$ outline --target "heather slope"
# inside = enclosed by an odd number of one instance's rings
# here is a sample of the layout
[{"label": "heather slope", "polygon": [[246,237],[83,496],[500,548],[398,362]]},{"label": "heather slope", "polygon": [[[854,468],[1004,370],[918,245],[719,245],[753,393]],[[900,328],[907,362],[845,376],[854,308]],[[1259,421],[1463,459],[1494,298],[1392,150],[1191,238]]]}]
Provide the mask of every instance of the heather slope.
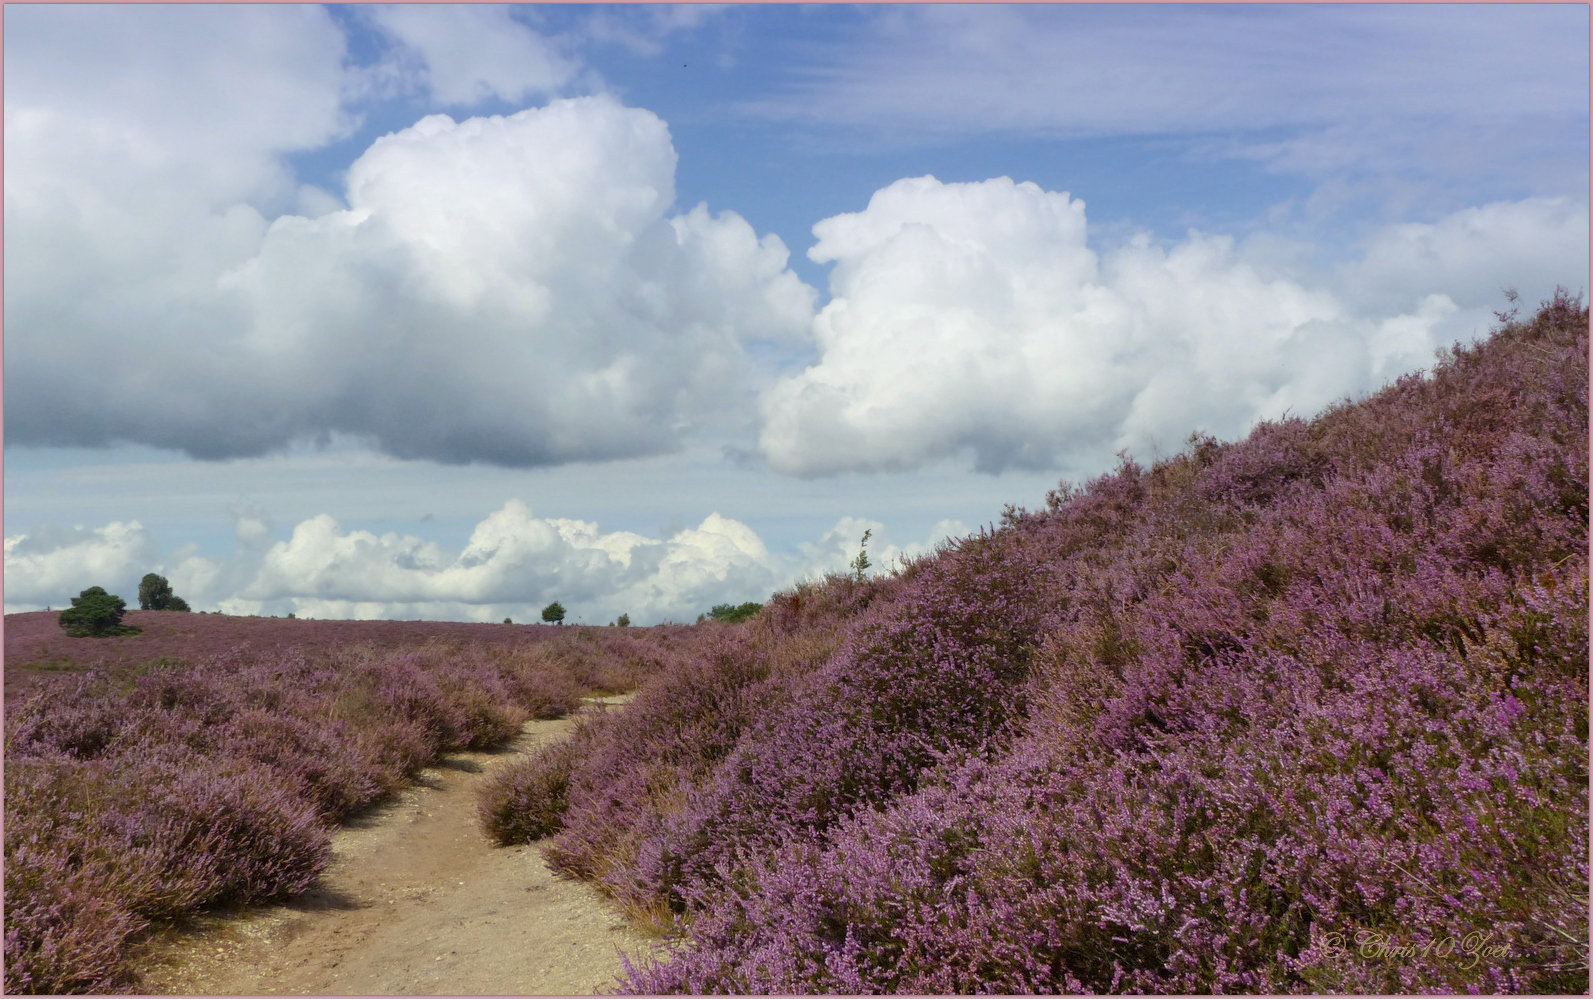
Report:
[{"label": "heather slope", "polygon": [[550,857],[683,938],[628,978],[631,992],[1583,991],[1587,988],[1588,314],[1560,298],[1434,368],[1313,418],[1267,424],[1233,445],[1195,437],[1186,453],[1146,469],[1130,462],[1079,489],[1059,488],[1042,511],[1010,510],[1000,527],[954,544],[892,578],[862,584],[838,578],[779,596],[750,628],[645,686],[628,712],[576,733],[577,752],[541,765],[567,788]]}]

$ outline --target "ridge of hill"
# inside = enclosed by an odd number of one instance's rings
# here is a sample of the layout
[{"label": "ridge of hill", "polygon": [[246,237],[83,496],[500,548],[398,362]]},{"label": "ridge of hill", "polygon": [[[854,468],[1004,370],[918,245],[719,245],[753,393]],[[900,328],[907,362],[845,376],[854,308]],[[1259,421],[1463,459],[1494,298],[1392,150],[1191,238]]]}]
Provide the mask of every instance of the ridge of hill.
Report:
[{"label": "ridge of hill", "polygon": [[[1588,986],[1588,311],[1565,295],[1363,400],[1262,425],[1234,444],[1194,435],[1186,452],[1145,468],[1131,460],[1080,488],[1059,487],[1040,510],[1009,509],[1000,524],[872,581],[837,576],[776,595],[757,619],[648,679],[624,714],[586,721],[560,751],[530,759],[483,800],[488,826],[509,840],[554,827],[547,855],[673,938],[624,983],[634,993],[1466,992],[1584,992]],[[534,824],[513,821],[529,807],[545,812]]]}]

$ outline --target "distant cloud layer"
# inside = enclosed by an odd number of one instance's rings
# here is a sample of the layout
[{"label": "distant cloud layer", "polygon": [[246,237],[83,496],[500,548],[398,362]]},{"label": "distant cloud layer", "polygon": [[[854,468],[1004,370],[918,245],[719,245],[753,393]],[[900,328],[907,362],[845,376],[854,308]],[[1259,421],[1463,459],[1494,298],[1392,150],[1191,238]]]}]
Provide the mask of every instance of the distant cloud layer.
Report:
[{"label": "distant cloud layer", "polygon": [[353,8],[352,16],[364,16],[391,45],[380,61],[362,71],[359,78],[382,90],[424,92],[444,106],[468,107],[493,97],[516,102],[554,94],[579,73],[579,62],[559,52],[548,40],[511,16],[508,7],[472,4],[455,7],[423,4],[398,4]]},{"label": "distant cloud layer", "polygon": [[830,571],[844,571],[866,528],[877,534],[869,550],[876,567],[886,570],[899,556],[923,554],[942,539],[967,533],[964,524],[948,521],[937,525],[928,539],[900,546],[882,536],[882,523],[843,517],[828,533],[793,552],[771,553],[751,527],[716,513],[664,539],[627,532],[603,532],[598,524],[581,520],[537,517],[526,503],[513,499],[478,523],[463,549],[454,552],[414,536],[347,529],[325,514],[299,522],[286,540],[271,541],[269,528],[253,511],[235,511],[237,550],[230,559],[205,558],[177,549],[163,554],[155,536],[137,522],[6,538],[6,612],[62,606],[88,586],[102,585],[131,601],[144,572],[159,571],[193,607],[237,614],[287,614],[323,618],[410,618],[500,621],[507,616],[524,622],[555,598],[571,610],[570,620],[602,625],[626,612],[637,624],[693,620],[717,603],[762,601],[776,590]]},{"label": "distant cloud layer", "polygon": [[1587,267],[1586,206],[1549,198],[1468,210],[1431,225],[1401,225],[1376,233],[1363,257],[1335,276],[1291,269],[1222,237],[1194,233],[1167,249],[1139,238],[1099,256],[1087,243],[1083,202],[1006,178],[954,185],[923,177],[899,181],[876,193],[865,210],[819,222],[813,260],[833,263],[831,298],[813,324],[820,359],[805,370],[782,378],[764,393],[761,448],[776,469],[800,475],[903,468],[966,452],[980,470],[1054,467],[1070,459],[1100,458],[1116,449],[1176,451],[1194,428],[1231,439],[1259,419],[1310,413],[1344,395],[1373,389],[1403,372],[1431,363],[1435,348],[1485,330],[1503,299],[1500,283],[1515,283],[1523,295],[1546,297],[1560,280],[1579,290]]},{"label": "distant cloud layer", "polygon": [[854,126],[867,142],[906,141],[967,133],[1049,135],[1064,138],[1135,135],[1183,136],[1202,144],[1221,134],[1224,154],[1251,157],[1281,172],[1319,178],[1372,176],[1399,166],[1435,176],[1524,176],[1586,184],[1587,11],[1572,5],[1375,6],[1305,5],[1160,6],[1151,18],[1090,5],[1035,4],[995,8],[976,5],[905,5],[866,9],[857,25],[775,94],[749,98],[748,111],[778,120]]}]

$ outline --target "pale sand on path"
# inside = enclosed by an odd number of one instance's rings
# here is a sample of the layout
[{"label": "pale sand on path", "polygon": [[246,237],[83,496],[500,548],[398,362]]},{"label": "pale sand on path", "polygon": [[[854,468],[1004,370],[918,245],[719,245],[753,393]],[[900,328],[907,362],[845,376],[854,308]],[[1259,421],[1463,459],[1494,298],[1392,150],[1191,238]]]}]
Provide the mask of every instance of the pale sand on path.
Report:
[{"label": "pale sand on path", "polygon": [[555,877],[544,863],[539,843],[505,848],[492,845],[476,821],[476,790],[491,772],[568,733],[575,723],[570,718],[529,723],[505,750],[453,753],[421,774],[418,783],[334,833],[332,861],[315,890],[287,903],[198,916],[185,929],[165,931],[144,963],[144,994],[213,995],[247,994],[586,995],[612,985],[622,970],[621,952],[635,959],[649,951],[652,941],[629,926],[587,885]]}]

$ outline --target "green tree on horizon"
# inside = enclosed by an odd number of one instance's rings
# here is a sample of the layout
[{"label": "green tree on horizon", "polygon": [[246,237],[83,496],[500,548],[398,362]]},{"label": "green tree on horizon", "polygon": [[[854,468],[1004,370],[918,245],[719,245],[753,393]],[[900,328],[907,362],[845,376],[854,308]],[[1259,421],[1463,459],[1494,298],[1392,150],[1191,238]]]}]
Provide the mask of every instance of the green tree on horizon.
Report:
[{"label": "green tree on horizon", "polygon": [[141,610],[165,610],[187,612],[190,608],[186,601],[174,594],[170,584],[165,577],[152,572],[145,575],[138,586],[139,604]]},{"label": "green tree on horizon", "polygon": [[544,608],[540,616],[544,622],[552,624],[561,624],[566,614],[566,610],[559,602],[555,600]]},{"label": "green tree on horizon", "polygon": [[127,603],[118,596],[108,593],[103,587],[93,586],[82,591],[78,597],[72,598],[72,607],[59,613],[59,625],[72,637],[106,637],[123,634],[133,634],[139,630],[121,624]]},{"label": "green tree on horizon", "polygon": [[872,534],[871,528],[865,530],[860,543],[860,549],[856,557],[849,564],[849,568],[854,569],[856,581],[861,582],[864,578],[866,571],[871,567],[872,563],[867,554],[867,546]]}]

